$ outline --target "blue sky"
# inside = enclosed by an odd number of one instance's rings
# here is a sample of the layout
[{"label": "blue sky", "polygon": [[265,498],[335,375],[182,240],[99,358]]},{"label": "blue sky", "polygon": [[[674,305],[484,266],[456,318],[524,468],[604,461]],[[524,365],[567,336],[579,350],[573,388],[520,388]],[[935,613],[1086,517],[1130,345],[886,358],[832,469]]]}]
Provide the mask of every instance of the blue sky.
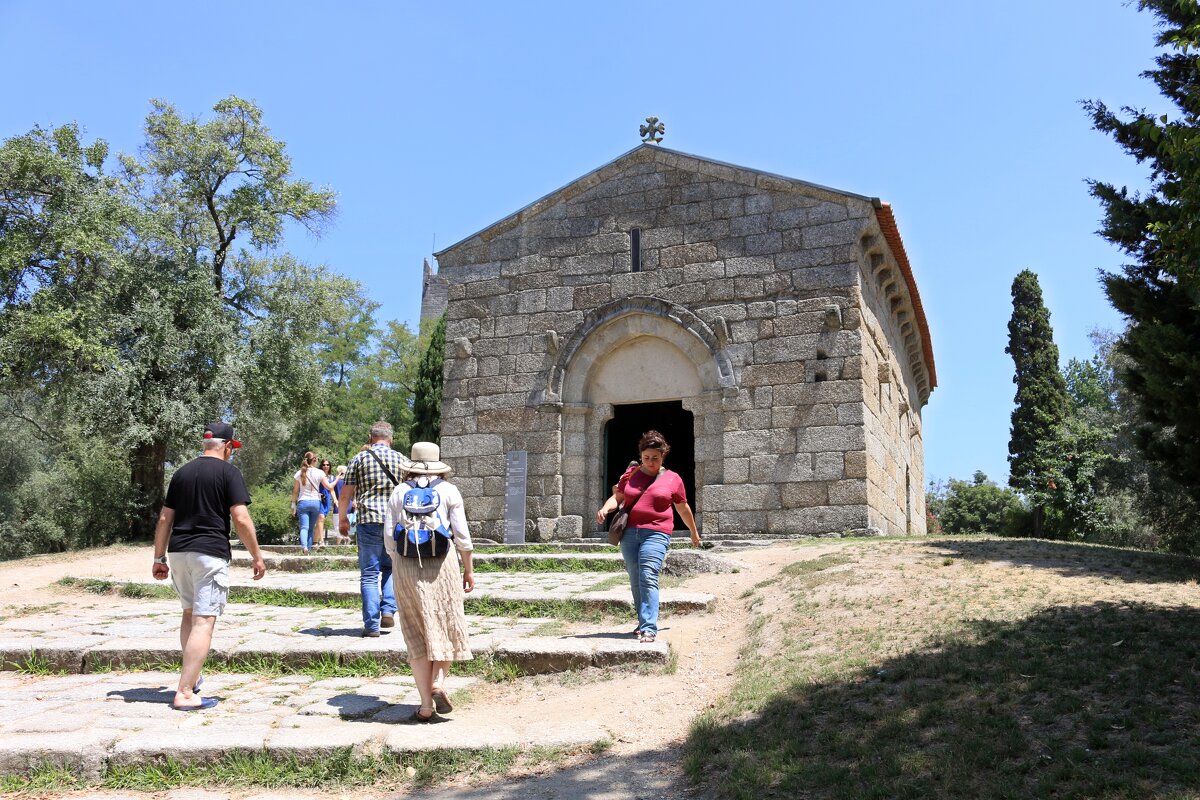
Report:
[{"label": "blue sky", "polygon": [[10,71],[0,88],[0,138],[73,121],[122,152],[137,149],[150,98],[163,98],[190,115],[205,115],[220,98],[234,94],[257,101],[275,135],[287,143],[297,174],[339,192],[338,219],[320,241],[296,230],[288,249],[363,282],[381,307],[379,317],[417,323],[422,259],[636,146],[638,126],[648,114],[663,118],[670,148],[872,196],[893,204],[929,319],[940,385],[924,410],[927,478],[968,477],[976,468],[1005,481],[1013,363],[1005,353],[1012,278],[1023,268],[1038,272],[1063,358],[1091,356],[1090,329],[1122,326],[1098,286],[1097,270],[1117,268],[1122,256],[1095,235],[1101,212],[1084,183],[1089,177],[1141,188],[1146,172],[1090,125],[1078,102],[1088,98],[1165,111],[1164,102],[1138,73],[1153,65],[1153,19],[1118,0],[1016,0],[991,4],[943,0],[831,2],[461,2],[417,3],[237,2],[175,3],[0,0],[0,47]]}]

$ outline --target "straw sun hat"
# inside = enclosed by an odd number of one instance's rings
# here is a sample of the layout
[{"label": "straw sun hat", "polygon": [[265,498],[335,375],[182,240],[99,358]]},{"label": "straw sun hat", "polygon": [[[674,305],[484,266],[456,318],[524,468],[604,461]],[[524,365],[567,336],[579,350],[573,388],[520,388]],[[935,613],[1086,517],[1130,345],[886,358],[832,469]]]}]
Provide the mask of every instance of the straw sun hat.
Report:
[{"label": "straw sun hat", "polygon": [[417,442],[412,445],[411,454],[411,462],[405,467],[405,471],[415,474],[438,475],[448,475],[453,472],[452,468],[440,460],[440,449],[438,444],[429,442]]}]

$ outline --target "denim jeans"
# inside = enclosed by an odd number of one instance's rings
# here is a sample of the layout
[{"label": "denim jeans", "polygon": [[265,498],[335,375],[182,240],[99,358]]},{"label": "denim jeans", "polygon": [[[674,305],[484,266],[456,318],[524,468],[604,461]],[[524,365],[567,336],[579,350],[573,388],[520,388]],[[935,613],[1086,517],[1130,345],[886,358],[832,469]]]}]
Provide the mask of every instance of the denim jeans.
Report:
[{"label": "denim jeans", "polygon": [[312,538],[316,527],[319,514],[319,500],[302,500],[297,503],[297,514],[300,526],[300,545],[305,550],[309,550],[312,545]]},{"label": "denim jeans", "polygon": [[666,533],[644,528],[627,528],[621,539],[621,549],[629,578],[635,609],[637,610],[639,631],[657,634],[659,610],[659,577],[669,545],[669,537]]},{"label": "denim jeans", "polygon": [[360,575],[360,588],[364,629],[368,631],[379,631],[381,615],[394,615],[397,609],[392,580],[392,561],[383,546],[383,523],[359,523],[356,534]]}]

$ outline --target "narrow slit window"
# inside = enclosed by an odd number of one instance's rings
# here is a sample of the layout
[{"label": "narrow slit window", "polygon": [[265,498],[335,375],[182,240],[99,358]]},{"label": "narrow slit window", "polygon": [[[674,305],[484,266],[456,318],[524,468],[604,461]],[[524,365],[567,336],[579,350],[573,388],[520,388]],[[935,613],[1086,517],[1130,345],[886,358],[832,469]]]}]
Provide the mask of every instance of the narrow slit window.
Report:
[{"label": "narrow slit window", "polygon": [[630,260],[632,272],[640,272],[642,267],[641,260],[641,232],[640,228],[633,228],[630,233]]}]

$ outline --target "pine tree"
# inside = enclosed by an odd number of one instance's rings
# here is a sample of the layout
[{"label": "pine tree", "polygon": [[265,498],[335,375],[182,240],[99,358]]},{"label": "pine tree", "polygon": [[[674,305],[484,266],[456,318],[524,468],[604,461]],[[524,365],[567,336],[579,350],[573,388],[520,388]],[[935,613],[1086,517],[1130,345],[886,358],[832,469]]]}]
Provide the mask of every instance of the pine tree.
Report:
[{"label": "pine tree", "polygon": [[412,442],[423,441],[440,442],[440,414],[443,392],[443,370],[445,346],[446,314],[442,314],[433,330],[419,366],[415,389],[413,414],[414,420],[410,430]]},{"label": "pine tree", "polygon": [[1118,348],[1127,363],[1120,377],[1136,401],[1138,421],[1134,439],[1148,459],[1159,464],[1200,502],[1200,210],[1200,64],[1200,7],[1195,0],[1141,0],[1140,9],[1152,11],[1160,20],[1157,44],[1166,50],[1156,58],[1157,68],[1144,73],[1174,105],[1175,113],[1158,115],[1127,108],[1119,116],[1097,100],[1085,104],[1097,129],[1109,134],[1140,163],[1150,165],[1151,190],[1144,195],[1098,181],[1091,184],[1092,194],[1100,200],[1106,213],[1100,234],[1135,259],[1118,273],[1103,273],[1102,280],[1111,303],[1129,322]]},{"label": "pine tree", "polygon": [[1009,446],[1010,486],[1024,494],[1033,509],[1033,536],[1041,537],[1046,506],[1053,502],[1056,486],[1052,477],[1058,472],[1057,455],[1057,435],[1068,408],[1068,397],[1058,362],[1059,354],[1054,342],[1049,311],[1045,308],[1037,275],[1027,269],[1016,275],[1012,287],[1013,313],[1009,323],[1009,343],[1005,351],[1013,357],[1015,367],[1014,382],[1017,386]]}]

